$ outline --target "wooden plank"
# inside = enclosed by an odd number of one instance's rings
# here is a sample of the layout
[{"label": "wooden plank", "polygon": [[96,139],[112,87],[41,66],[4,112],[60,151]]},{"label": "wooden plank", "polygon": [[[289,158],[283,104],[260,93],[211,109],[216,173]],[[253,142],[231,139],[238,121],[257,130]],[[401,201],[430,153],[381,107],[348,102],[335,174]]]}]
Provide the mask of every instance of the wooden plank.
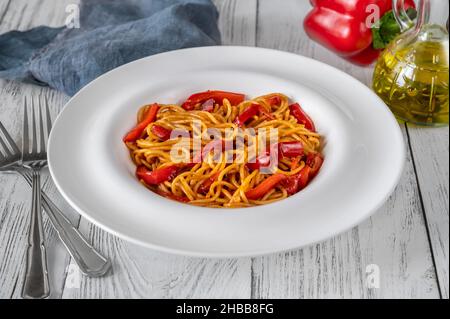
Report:
[{"label": "wooden plank", "polygon": [[12,30],[26,30],[36,26],[45,25],[56,27],[63,26],[67,15],[65,11],[67,5],[79,3],[79,0],[5,0],[0,3],[0,34]]},{"label": "wooden plank", "polygon": [[[0,298],[19,298],[23,279],[30,207],[31,191],[21,178],[11,174],[7,175],[3,173],[0,177],[0,271]],[[40,1],[16,0],[12,1],[2,1],[0,5],[0,33],[15,29],[23,30],[42,24],[62,25],[65,18],[65,6],[69,1],[54,1],[50,0]],[[21,136],[23,96],[38,98],[47,96],[53,116],[57,114],[67,99],[64,95],[52,90],[10,81],[0,80],[0,119],[13,137],[18,145],[21,145]],[[44,224],[49,266],[50,281],[52,292],[50,298],[59,298],[62,293],[62,288],[66,274],[66,266],[70,260],[68,254],[44,214]],[[62,199],[52,183],[48,173],[43,171],[43,187],[46,192],[70,219],[76,224],[79,217]]]},{"label": "wooden plank", "polygon": [[113,274],[109,276],[100,278],[90,278],[82,277],[75,273],[67,277],[63,298],[246,298],[250,297],[250,259],[246,258],[240,259],[214,259],[192,258],[178,256],[157,252],[131,244],[97,228],[83,219],[80,225],[80,230],[108,255],[112,257],[113,267]]},{"label": "wooden plank", "polygon": [[449,131],[448,127],[442,128],[420,128],[408,125],[408,129],[411,147],[413,151],[415,164],[425,212],[434,258],[437,273],[443,298],[449,298]]},{"label": "wooden plank", "polygon": [[[252,266],[252,296],[258,298],[430,298],[439,298],[439,293],[427,237],[415,175],[410,154],[408,153],[407,165],[401,181],[395,192],[381,209],[370,219],[348,232],[324,242],[297,251],[253,259]],[[301,26],[302,20],[309,8],[308,1],[284,0],[282,6],[271,0],[259,0],[259,11],[257,31],[257,45],[284,50],[310,56],[339,68],[369,84],[371,70],[353,66],[307,39]],[[370,265],[376,265],[380,272],[380,288],[370,288],[367,284],[368,275],[366,271]]]},{"label": "wooden plank", "polygon": [[[104,278],[90,279],[79,276],[75,267],[73,273],[67,276],[63,298],[249,298],[251,294],[251,258],[229,259],[212,259],[190,258],[161,253],[140,247],[117,238],[99,229],[84,219],[80,222],[80,231],[93,240],[94,245],[113,258],[113,275]],[[222,31],[223,43],[254,45],[255,39],[256,1],[220,0],[214,0],[221,14],[219,24]]]},{"label": "wooden plank", "polygon": [[255,46],[256,42],[256,20],[257,0],[247,0],[243,1],[235,0],[213,0],[220,14],[219,19],[219,26],[222,36],[222,45],[234,45]]}]

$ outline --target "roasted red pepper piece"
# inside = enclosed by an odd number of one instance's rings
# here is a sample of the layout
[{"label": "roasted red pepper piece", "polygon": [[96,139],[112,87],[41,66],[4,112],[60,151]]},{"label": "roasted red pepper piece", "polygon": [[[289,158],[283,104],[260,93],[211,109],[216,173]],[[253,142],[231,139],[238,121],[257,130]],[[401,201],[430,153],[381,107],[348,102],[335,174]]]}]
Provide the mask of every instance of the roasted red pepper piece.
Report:
[{"label": "roasted red pepper piece", "polygon": [[163,197],[167,198],[180,202],[187,203],[190,201],[188,197],[183,196],[179,196],[169,193],[163,191],[158,189],[157,191],[156,189],[156,193]]},{"label": "roasted red pepper piece", "polygon": [[225,98],[226,99],[229,100],[232,105],[237,105],[244,101],[245,95],[243,94],[230,92],[220,91],[209,91],[197,93],[190,96],[181,106],[186,110],[193,110],[197,104],[201,104],[211,99],[216,103],[221,104]]},{"label": "roasted red pepper piece", "polygon": [[247,199],[252,200],[256,200],[262,197],[275,187],[281,182],[286,179],[286,175],[279,173],[270,176],[254,188],[246,192],[245,193]]},{"label": "roasted red pepper piece", "polygon": [[257,115],[262,114],[268,118],[269,119],[274,119],[274,116],[268,112],[260,105],[256,103],[252,103],[251,105],[244,109],[244,110],[241,114],[237,116],[233,123],[240,127],[241,127],[252,118]]},{"label": "roasted red pepper piece", "polygon": [[217,146],[220,145],[222,146],[221,150],[223,150],[223,146],[224,142],[223,140],[213,140],[204,146],[201,152],[196,153],[193,159],[194,166],[196,163],[200,163],[203,159],[207,157],[208,153],[216,149]]},{"label": "roasted red pepper piece", "polygon": [[[379,12],[381,18],[392,9],[392,0],[312,0],[313,9],[306,17],[304,21],[304,28],[309,37],[341,56],[354,63],[362,65],[370,65],[376,60],[379,54],[380,50],[375,50],[372,45],[373,41],[371,26],[370,24],[374,13],[374,8],[378,8]],[[405,9],[414,8],[415,5],[413,0],[405,0]]]},{"label": "roasted red pepper piece", "polygon": [[180,169],[178,166],[174,165],[161,168],[151,171],[145,166],[142,165],[137,167],[136,174],[137,178],[144,181],[148,185],[157,185],[170,180],[178,173]]},{"label": "roasted red pepper piece", "polygon": [[270,97],[267,101],[267,103],[271,106],[277,105],[277,106],[281,104],[281,100],[279,96],[274,96]]},{"label": "roasted red pepper piece", "polygon": [[299,191],[306,187],[312,177],[311,176],[311,171],[309,167],[307,166],[305,166],[299,173],[297,177],[298,179],[298,190],[296,191]]},{"label": "roasted red pepper piece", "polygon": [[151,123],[155,121],[159,107],[159,105],[155,103],[151,105],[146,114],[143,120],[126,135],[123,139],[124,142],[133,142],[140,138],[142,135],[146,127]]},{"label": "roasted red pepper piece", "polygon": [[250,163],[250,162],[246,164],[247,168],[251,170],[251,171],[255,170],[259,170],[262,167],[268,167],[270,163],[270,153],[267,149],[265,153],[258,156],[254,162]]},{"label": "roasted red pepper piece", "polygon": [[202,109],[203,111],[212,112],[214,109],[214,105],[215,101],[212,99],[210,99],[208,100],[202,104]]},{"label": "roasted red pepper piece", "polygon": [[255,116],[259,114],[260,110],[260,105],[255,103],[247,107],[241,114],[237,116],[234,122],[237,126],[241,127],[249,120]]},{"label": "roasted red pepper piece", "polygon": [[310,130],[310,131],[314,132],[316,131],[314,123],[310,117],[308,115],[301,107],[298,103],[296,103],[289,106],[290,110],[290,113],[296,118],[297,122],[304,125],[306,129]]},{"label": "roasted red pepper piece", "polygon": [[323,158],[318,154],[316,154],[310,153],[307,158],[306,163],[310,168],[311,166],[311,171],[310,173],[311,179],[315,177],[318,173],[323,163]]},{"label": "roasted red pepper piece", "polygon": [[[287,158],[302,156],[304,152],[303,144],[299,141],[291,141],[289,142],[281,142],[273,146],[273,148],[278,147],[278,159]],[[274,150],[273,149],[267,150],[262,154],[261,154],[253,161],[246,164],[247,168],[251,170],[251,171],[260,169],[260,168],[269,166],[271,161],[271,153],[273,154]]]},{"label": "roasted red pepper piece", "polygon": [[286,190],[289,195],[292,195],[296,193],[306,187],[309,181],[310,173],[311,168],[310,167],[306,165],[298,174],[291,176],[287,177],[282,183],[282,185]]},{"label": "roasted red pepper piece", "polygon": [[284,142],[278,143],[279,155],[280,158],[288,157],[287,158],[302,156],[304,153],[304,149],[303,145],[304,144],[299,141],[292,141],[288,142]]},{"label": "roasted red pepper piece", "polygon": [[168,129],[158,125],[154,125],[151,130],[152,130],[152,133],[157,136],[157,137],[163,141],[170,139],[171,134],[172,130]]}]

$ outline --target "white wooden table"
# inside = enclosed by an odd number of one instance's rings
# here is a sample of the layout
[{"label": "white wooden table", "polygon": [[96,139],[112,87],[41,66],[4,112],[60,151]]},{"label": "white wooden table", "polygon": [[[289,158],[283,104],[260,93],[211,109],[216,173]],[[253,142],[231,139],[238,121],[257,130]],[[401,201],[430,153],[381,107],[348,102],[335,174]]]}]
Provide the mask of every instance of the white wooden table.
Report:
[{"label": "white wooden table", "polygon": [[[44,189],[89,239],[113,260],[113,273],[106,277],[93,279],[80,276],[70,257],[63,247],[45,216],[44,220],[53,298],[449,298],[449,128],[427,129],[401,124],[408,148],[407,167],[395,192],[378,212],[360,225],[345,233],[321,243],[290,252],[255,258],[223,259],[206,259],[182,257],[156,252],[128,243],[101,230],[76,214],[61,198],[47,173],[44,179]],[[309,56],[343,70],[370,86],[372,70],[353,66],[310,41],[302,30],[301,21],[310,7],[308,0],[214,0],[220,12],[220,25],[224,44],[268,47]],[[0,179],[0,298],[19,298],[23,278],[31,193],[27,185],[17,176],[1,174]],[[66,18],[65,6],[77,0],[0,0],[0,34],[13,29],[25,30],[42,24],[54,26],[63,25]],[[8,81],[0,80],[0,119],[20,145],[21,136],[22,110],[23,96],[47,96],[55,116],[69,98],[54,90]],[[378,265],[380,273],[380,288],[374,288],[367,284],[367,271],[371,269],[371,265]]]}]

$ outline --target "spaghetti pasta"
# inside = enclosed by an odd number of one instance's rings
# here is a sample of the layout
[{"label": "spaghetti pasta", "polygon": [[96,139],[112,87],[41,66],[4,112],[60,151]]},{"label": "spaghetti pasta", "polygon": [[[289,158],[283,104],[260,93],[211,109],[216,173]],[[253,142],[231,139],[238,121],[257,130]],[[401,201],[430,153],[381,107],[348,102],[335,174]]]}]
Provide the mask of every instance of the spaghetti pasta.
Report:
[{"label": "spaghetti pasta", "polygon": [[[315,130],[314,123],[298,104],[290,104],[287,96],[277,93],[261,96],[251,100],[245,100],[245,95],[219,91],[208,91],[192,95],[183,105],[170,104],[164,105],[154,104],[141,107],[137,116],[138,125],[125,136],[124,140],[137,167],[136,176],[145,186],[162,196],[179,201],[200,206],[227,208],[245,207],[266,204],[287,198],[304,188],[312,178],[317,175],[323,161],[321,153],[321,137]],[[242,147],[238,148],[238,140]],[[210,132],[215,129],[215,135]]]}]

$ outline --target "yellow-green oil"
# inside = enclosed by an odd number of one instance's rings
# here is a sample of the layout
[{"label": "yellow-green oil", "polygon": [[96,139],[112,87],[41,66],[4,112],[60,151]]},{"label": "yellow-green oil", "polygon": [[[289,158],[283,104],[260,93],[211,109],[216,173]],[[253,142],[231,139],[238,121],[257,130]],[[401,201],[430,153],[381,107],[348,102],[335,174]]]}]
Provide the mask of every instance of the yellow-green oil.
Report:
[{"label": "yellow-green oil", "polygon": [[449,74],[448,61],[449,57],[448,42],[417,42],[393,52],[391,48],[387,48],[380,58],[374,71],[373,88],[390,108],[397,118],[420,125],[438,126],[443,125],[448,125],[449,121]]}]

